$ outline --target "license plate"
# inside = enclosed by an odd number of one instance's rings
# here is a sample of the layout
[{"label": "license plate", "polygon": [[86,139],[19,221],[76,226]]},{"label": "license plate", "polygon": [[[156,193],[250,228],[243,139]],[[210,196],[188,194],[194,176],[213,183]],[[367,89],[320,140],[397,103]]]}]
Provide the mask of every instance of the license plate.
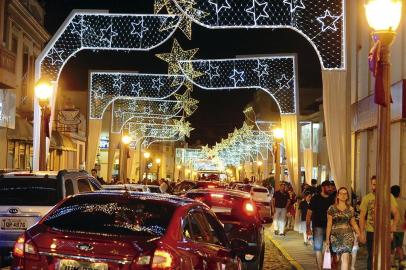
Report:
[{"label": "license plate", "polygon": [[231,213],[231,208],[222,207],[214,206],[210,208],[212,209],[211,210],[216,213]]},{"label": "license plate", "polygon": [[0,226],[1,230],[26,230],[27,228],[27,220],[25,219],[13,219],[9,218],[11,219],[2,219],[1,222]]},{"label": "license plate", "polygon": [[59,261],[58,270],[108,270],[108,265],[105,263],[99,263],[83,262],[79,262],[79,261],[63,259]]}]

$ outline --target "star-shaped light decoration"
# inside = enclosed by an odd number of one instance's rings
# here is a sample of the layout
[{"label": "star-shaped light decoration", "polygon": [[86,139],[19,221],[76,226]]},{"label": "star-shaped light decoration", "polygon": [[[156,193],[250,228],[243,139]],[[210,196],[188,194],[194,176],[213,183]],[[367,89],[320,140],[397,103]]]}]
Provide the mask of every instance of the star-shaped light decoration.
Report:
[{"label": "star-shaped light decoration", "polygon": [[290,11],[291,13],[295,12],[296,9],[305,9],[305,6],[302,1],[304,0],[284,0],[283,3],[289,5],[290,7]]},{"label": "star-shaped light decoration", "polygon": [[183,109],[187,116],[189,116],[197,109],[197,105],[199,102],[199,101],[190,97],[190,93],[191,92],[187,91],[182,95],[178,94],[174,94],[174,95],[176,99],[177,100],[181,102],[175,105],[175,109]]},{"label": "star-shaped light decoration", "polygon": [[156,54],[156,56],[164,61],[168,62],[168,74],[177,75],[182,74],[178,61],[183,60],[191,60],[198,51],[199,49],[197,48],[189,50],[183,50],[176,39],[174,39],[174,40],[171,52],[169,53]]},{"label": "star-shaped light decoration", "polygon": [[51,62],[52,65],[56,65],[58,62],[62,64],[64,61],[62,57],[62,55],[64,52],[64,50],[58,50],[53,47],[52,48],[50,52],[50,53],[45,57],[50,58]]},{"label": "star-shaped light decoration", "polygon": [[257,68],[253,69],[253,70],[257,72],[258,76],[259,79],[260,77],[260,80],[263,75],[269,75],[268,68],[269,68],[268,64],[261,64],[261,62],[259,59],[257,63]]},{"label": "star-shaped light decoration", "polygon": [[188,137],[190,137],[190,132],[195,129],[191,127],[190,123],[184,120],[184,118],[182,118],[179,120],[175,119],[174,122],[174,124],[178,130],[180,134],[180,135]]},{"label": "star-shaped light decoration", "polygon": [[276,82],[278,83],[279,87],[279,89],[290,89],[291,87],[290,83],[292,79],[293,78],[288,79],[285,74],[282,74],[281,78],[277,79]]},{"label": "star-shaped light decoration", "polygon": [[162,83],[160,78],[156,79],[154,79],[152,80],[153,84],[152,83],[152,88],[158,91],[159,93],[161,89],[161,87],[165,84],[163,83]]},{"label": "star-shaped light decoration", "polygon": [[82,18],[77,22],[72,22],[72,25],[71,34],[76,35],[74,34],[78,34],[81,38],[83,36],[83,32],[87,31],[88,30],[88,26],[84,23],[83,15]]},{"label": "star-shaped light decoration", "polygon": [[235,69],[233,69],[233,72],[231,76],[229,76],[230,79],[234,81],[234,87],[236,87],[237,86],[239,82],[244,82],[244,71],[239,71]]},{"label": "star-shaped light decoration", "polygon": [[211,0],[207,1],[212,5],[215,6],[217,17],[219,13],[222,9],[231,9],[231,7],[227,0]]},{"label": "star-shaped light decoration", "polygon": [[246,13],[251,13],[253,16],[255,23],[256,24],[258,20],[262,17],[267,18],[269,18],[269,15],[267,11],[266,10],[268,3],[266,2],[260,3],[256,0],[253,0],[252,6],[244,11],[248,12]]},{"label": "star-shaped light decoration", "polygon": [[116,88],[121,90],[122,87],[125,83],[122,79],[121,75],[117,75],[113,80],[113,88]]},{"label": "star-shaped light decoration", "polygon": [[209,61],[209,66],[205,72],[209,77],[210,78],[210,82],[214,77],[218,77],[220,76],[218,72],[219,66],[210,65],[212,64]]},{"label": "star-shaped light decoration", "polygon": [[98,87],[94,90],[92,90],[93,95],[94,99],[98,100],[102,100],[103,99],[105,94],[106,94],[106,90],[102,87],[100,86]]},{"label": "star-shaped light decoration", "polygon": [[337,16],[331,15],[330,11],[328,10],[326,10],[324,16],[317,17],[317,21],[319,21],[322,25],[322,32],[324,32],[328,30],[329,29],[333,31],[337,31],[337,29],[338,29],[336,25],[341,17],[342,16]]},{"label": "star-shaped light decoration", "polygon": [[163,113],[166,113],[168,109],[168,103],[166,102],[162,102],[164,103],[160,103],[159,106],[159,111]]},{"label": "star-shaped light decoration", "polygon": [[138,22],[131,22],[132,29],[130,34],[132,35],[136,35],[141,39],[143,38],[144,32],[145,32],[149,30],[148,28],[144,26],[144,21],[142,17]]},{"label": "star-shaped light decoration", "polygon": [[138,82],[137,84],[133,83],[131,85],[131,93],[137,96],[138,97],[140,96],[140,92],[144,89],[139,85],[142,83]]},{"label": "star-shaped light decoration", "polygon": [[113,30],[113,27],[111,23],[108,28],[104,29],[100,29],[101,33],[100,41],[107,41],[109,43],[109,47],[111,47],[112,39],[114,37],[118,35],[118,33]]}]

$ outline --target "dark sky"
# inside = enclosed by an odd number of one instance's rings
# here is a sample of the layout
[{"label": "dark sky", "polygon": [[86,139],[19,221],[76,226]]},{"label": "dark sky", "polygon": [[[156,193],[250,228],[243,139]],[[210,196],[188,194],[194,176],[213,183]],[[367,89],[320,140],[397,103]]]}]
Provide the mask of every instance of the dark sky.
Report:
[{"label": "dark sky", "polygon": [[[287,29],[227,30],[210,30],[194,24],[193,29],[192,40],[188,40],[178,29],[174,36],[179,42],[183,49],[200,48],[196,58],[204,59],[215,58],[233,58],[237,55],[246,55],[282,53],[294,53],[298,54],[299,70],[299,82],[300,88],[322,88],[320,65],[316,53],[308,41],[296,32]],[[209,91],[205,91],[195,87],[192,96],[200,101],[198,110],[188,119],[195,129],[188,140],[192,143],[198,142],[212,144],[224,137],[236,127],[241,127],[244,117],[243,108],[252,100],[256,90]],[[102,51],[96,53],[89,51],[81,51],[66,64],[61,75],[62,87],[73,90],[87,90],[88,74],[89,69],[108,70],[132,70],[144,73],[167,73],[167,63],[153,56],[157,53],[170,52],[172,44],[172,40],[149,52],[131,52],[127,53]],[[113,13],[133,13],[148,14],[153,13],[153,0],[45,0],[46,16],[45,21],[46,27],[51,34],[56,31],[72,9],[105,9]],[[275,105],[272,98],[261,95],[269,101],[269,106]],[[300,100],[306,94],[301,91]]]}]

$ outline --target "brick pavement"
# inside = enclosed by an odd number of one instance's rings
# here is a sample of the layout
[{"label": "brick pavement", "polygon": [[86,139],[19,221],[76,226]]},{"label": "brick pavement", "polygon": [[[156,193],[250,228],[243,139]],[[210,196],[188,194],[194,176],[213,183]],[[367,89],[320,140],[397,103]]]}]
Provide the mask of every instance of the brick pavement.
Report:
[{"label": "brick pavement", "polygon": [[[308,246],[304,245],[302,235],[294,231],[288,231],[285,236],[276,236],[272,233],[270,227],[267,228],[268,232],[267,235],[274,244],[275,246],[279,248],[283,255],[290,261],[292,265],[296,266],[296,269],[301,270],[312,270],[316,269],[315,259],[313,251],[312,246]],[[356,264],[356,270],[366,270],[366,265],[367,253],[365,247],[361,247],[358,253]]]}]

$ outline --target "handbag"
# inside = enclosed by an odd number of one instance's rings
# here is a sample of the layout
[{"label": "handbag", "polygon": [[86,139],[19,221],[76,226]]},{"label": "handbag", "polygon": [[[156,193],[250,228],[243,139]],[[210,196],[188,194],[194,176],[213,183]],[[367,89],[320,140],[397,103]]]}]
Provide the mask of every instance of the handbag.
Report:
[{"label": "handbag", "polygon": [[331,269],[331,254],[328,246],[327,246],[324,253],[323,265],[323,269]]}]

